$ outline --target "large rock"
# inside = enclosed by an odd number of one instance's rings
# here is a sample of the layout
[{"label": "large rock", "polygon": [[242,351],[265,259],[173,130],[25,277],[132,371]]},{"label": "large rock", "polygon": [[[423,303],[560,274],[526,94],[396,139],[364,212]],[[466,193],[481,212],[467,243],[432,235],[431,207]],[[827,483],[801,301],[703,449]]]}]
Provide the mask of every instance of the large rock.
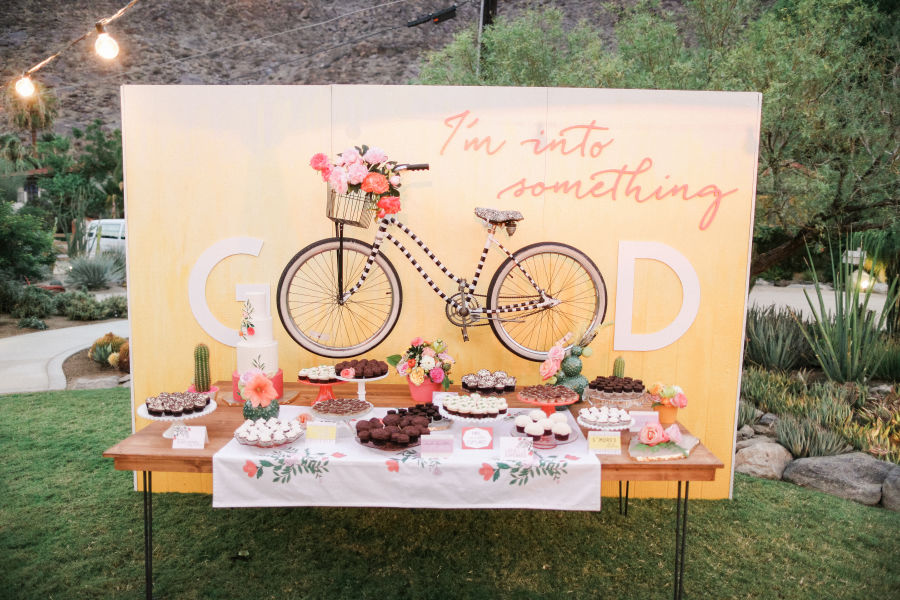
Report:
[{"label": "large rock", "polygon": [[743,427],[737,430],[737,440],[740,441],[746,440],[753,437],[755,433],[753,429],[750,425],[744,425]]},{"label": "large rock", "polygon": [[896,511],[900,511],[900,466],[895,466],[890,472],[884,481],[882,487],[882,493],[881,502],[884,507]]},{"label": "large rock", "polygon": [[119,375],[109,375],[101,377],[77,377],[68,387],[68,389],[75,390],[82,390],[105,389],[118,387],[119,383]]},{"label": "large rock", "polygon": [[757,423],[752,426],[753,429],[756,434],[772,436],[775,435],[776,427],[779,420],[777,416],[771,413],[764,413],[759,419]]},{"label": "large rock", "polygon": [[788,465],[792,460],[792,456],[789,451],[779,444],[775,443],[759,443],[743,448],[737,452],[735,458],[735,471],[761,478],[779,480]]},{"label": "large rock", "polygon": [[756,436],[748,439],[743,440],[737,442],[735,448],[736,452],[753,445],[769,443],[777,443],[777,439],[773,437],[763,436]]},{"label": "large rock", "polygon": [[855,452],[836,456],[803,458],[794,461],[784,470],[783,479],[802,486],[818,490],[836,496],[868,505],[878,504],[882,495],[882,486],[891,470],[895,468],[892,464],[880,461],[864,453]]}]

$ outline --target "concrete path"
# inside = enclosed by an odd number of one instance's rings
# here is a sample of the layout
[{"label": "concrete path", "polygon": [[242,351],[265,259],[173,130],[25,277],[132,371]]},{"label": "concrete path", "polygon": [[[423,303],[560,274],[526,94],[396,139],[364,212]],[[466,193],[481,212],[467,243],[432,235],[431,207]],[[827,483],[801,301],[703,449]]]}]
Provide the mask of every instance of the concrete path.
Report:
[{"label": "concrete path", "polygon": [[62,368],[64,360],[77,351],[88,348],[98,338],[109,332],[125,338],[131,334],[128,319],[108,322],[39,332],[0,339],[0,394],[57,390],[66,389],[66,381]]}]

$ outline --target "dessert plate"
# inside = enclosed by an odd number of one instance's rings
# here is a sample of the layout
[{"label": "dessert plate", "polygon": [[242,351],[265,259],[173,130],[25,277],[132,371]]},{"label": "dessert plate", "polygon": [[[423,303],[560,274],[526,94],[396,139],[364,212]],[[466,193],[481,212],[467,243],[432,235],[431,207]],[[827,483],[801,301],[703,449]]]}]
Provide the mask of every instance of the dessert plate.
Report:
[{"label": "dessert plate", "polygon": [[634,422],[635,422],[633,418],[629,421],[625,422],[618,422],[611,424],[601,424],[590,422],[583,420],[581,416],[577,416],[576,421],[580,426],[593,430],[616,431],[629,429]]}]

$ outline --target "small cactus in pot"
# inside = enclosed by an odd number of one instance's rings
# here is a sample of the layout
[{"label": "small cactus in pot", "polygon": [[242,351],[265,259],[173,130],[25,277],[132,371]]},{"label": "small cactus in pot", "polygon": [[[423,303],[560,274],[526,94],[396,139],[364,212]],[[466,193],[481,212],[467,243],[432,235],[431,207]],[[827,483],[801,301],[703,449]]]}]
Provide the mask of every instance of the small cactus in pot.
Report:
[{"label": "small cactus in pot", "polygon": [[241,375],[238,384],[239,393],[244,400],[243,413],[244,418],[252,420],[263,419],[278,417],[279,411],[279,404],[276,399],[278,395],[271,380],[260,369],[253,369]]},{"label": "small cactus in pot", "polygon": [[625,369],[625,362],[623,356],[618,356],[614,362],[613,372],[613,376],[621,378],[624,377]]},{"label": "small cactus in pot", "polygon": [[208,394],[212,401],[219,388],[211,385],[211,381],[209,361],[209,348],[205,344],[201,343],[195,346],[194,353],[194,373],[193,382],[188,391]]}]

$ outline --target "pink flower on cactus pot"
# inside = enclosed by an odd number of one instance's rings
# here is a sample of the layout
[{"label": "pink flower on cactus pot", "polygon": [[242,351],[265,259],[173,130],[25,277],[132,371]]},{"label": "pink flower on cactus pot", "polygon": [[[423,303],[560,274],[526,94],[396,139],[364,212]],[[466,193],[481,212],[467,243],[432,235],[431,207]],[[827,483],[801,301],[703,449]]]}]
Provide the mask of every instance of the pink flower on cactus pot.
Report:
[{"label": "pink flower on cactus pot", "polygon": [[444,370],[440,367],[435,367],[429,371],[429,376],[432,382],[437,383],[441,383],[445,377]]},{"label": "pink flower on cactus pot", "polygon": [[548,359],[551,360],[561,362],[565,356],[565,351],[562,346],[562,345],[558,343],[551,348],[548,353]]},{"label": "pink flower on cactus pot", "polygon": [[559,369],[561,364],[560,361],[547,358],[540,366],[539,370],[542,380],[546,380],[556,374]]},{"label": "pink flower on cactus pot", "polygon": [[243,395],[248,399],[253,407],[268,407],[271,403],[278,395],[271,380],[262,373],[258,373],[251,378],[245,386]]}]

